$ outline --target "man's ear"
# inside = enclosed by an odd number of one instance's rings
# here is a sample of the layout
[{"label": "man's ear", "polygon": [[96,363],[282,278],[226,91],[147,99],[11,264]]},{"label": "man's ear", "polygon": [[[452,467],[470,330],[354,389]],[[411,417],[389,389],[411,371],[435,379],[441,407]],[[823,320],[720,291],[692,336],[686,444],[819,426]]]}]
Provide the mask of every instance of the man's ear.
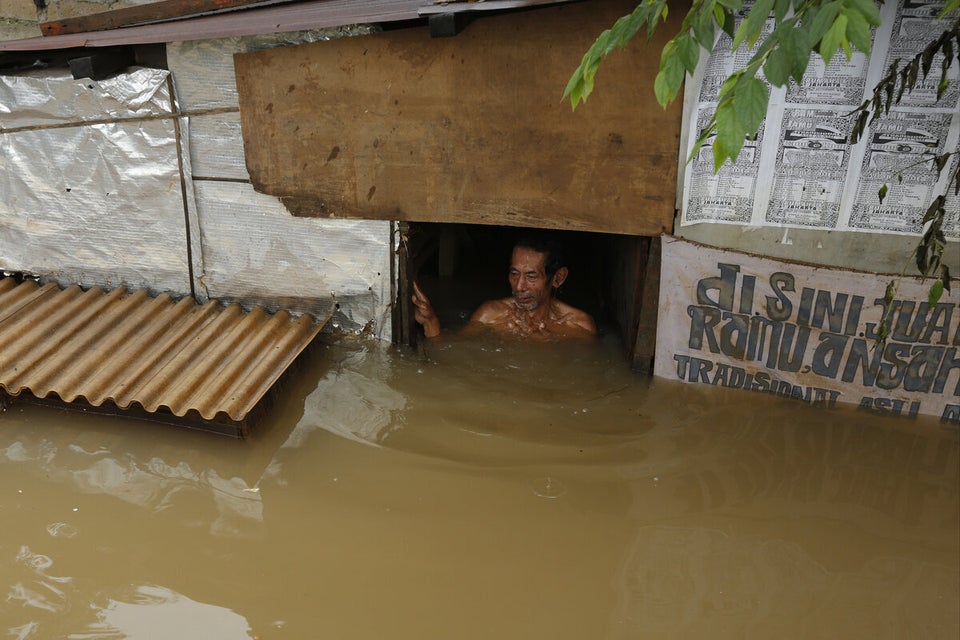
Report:
[{"label": "man's ear", "polygon": [[559,288],[565,281],[568,275],[568,267],[561,267],[556,271],[554,275],[551,283],[554,288]]}]

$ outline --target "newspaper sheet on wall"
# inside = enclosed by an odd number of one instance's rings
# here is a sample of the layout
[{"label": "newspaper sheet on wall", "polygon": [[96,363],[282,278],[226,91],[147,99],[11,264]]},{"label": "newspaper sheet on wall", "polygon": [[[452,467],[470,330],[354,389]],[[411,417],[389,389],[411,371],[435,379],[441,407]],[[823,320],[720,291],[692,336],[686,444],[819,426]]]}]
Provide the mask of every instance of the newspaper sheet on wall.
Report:
[{"label": "newspaper sheet on wall", "polygon": [[[882,25],[874,31],[871,56],[855,51],[849,61],[841,49],[827,66],[819,56],[812,55],[802,83],[771,89],[767,118],[756,140],[748,140],[739,159],[714,173],[711,140],[685,165],[681,218],[681,226],[706,222],[748,225],[919,235],[922,218],[936,193],[942,193],[957,158],[936,177],[931,157],[957,148],[960,137],[960,63],[951,66],[949,91],[938,101],[936,95],[942,56],[934,58],[931,74],[884,117],[876,122],[855,146],[847,143],[855,119],[849,114],[869,96],[894,59],[911,59],[944,27],[935,21],[944,0],[901,0],[881,5]],[[703,60],[689,86],[699,86],[698,97],[685,119],[689,144],[687,156],[716,107],[719,90],[725,78],[734,70],[743,67],[753,52],[744,45],[732,53],[730,36],[721,32],[712,54]],[[949,239],[960,239],[960,199],[948,198],[944,231]],[[890,188],[881,206],[877,191],[885,182]],[[769,20],[764,33],[773,29]]]},{"label": "newspaper sheet on wall", "polygon": [[872,274],[784,262],[702,245],[665,236],[662,245],[662,271],[655,366],[655,376],[689,383],[722,386],[775,395],[829,408],[848,403],[866,410],[905,416],[932,415],[949,424],[960,424],[960,279],[954,278],[953,291],[931,307],[927,301],[927,287],[920,278],[903,278],[888,321],[889,335],[884,347],[875,349],[877,329],[882,319],[883,284]]}]

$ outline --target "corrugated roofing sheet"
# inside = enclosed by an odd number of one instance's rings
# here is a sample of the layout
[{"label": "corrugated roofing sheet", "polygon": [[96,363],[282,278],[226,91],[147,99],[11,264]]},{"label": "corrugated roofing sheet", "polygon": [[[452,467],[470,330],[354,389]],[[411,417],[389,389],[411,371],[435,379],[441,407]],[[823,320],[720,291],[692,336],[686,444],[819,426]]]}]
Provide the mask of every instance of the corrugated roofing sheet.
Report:
[{"label": "corrugated roofing sheet", "polygon": [[9,277],[0,279],[0,388],[14,396],[26,391],[41,399],[54,394],[67,403],[81,400],[95,407],[111,403],[122,409],[140,407],[150,413],[166,410],[180,418],[195,410],[204,420],[243,420],[324,325],[306,314],[296,319],[284,310],[271,315],[260,307],[247,313],[236,304],[224,305],[214,300],[200,306],[190,298],[177,300],[166,294],[153,297],[143,290],[129,291],[121,287],[107,291],[97,287],[87,290],[75,285],[62,289],[53,282],[42,286],[31,280],[19,282]]}]

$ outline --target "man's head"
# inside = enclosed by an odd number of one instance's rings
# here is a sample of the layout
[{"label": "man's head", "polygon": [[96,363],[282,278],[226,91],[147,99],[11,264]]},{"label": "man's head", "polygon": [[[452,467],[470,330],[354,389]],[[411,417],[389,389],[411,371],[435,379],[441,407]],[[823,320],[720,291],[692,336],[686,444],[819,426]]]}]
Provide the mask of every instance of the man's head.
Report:
[{"label": "man's head", "polygon": [[562,265],[562,258],[558,245],[547,239],[534,238],[536,239],[524,239],[516,243],[513,250],[509,275],[509,281],[516,306],[522,310],[532,311],[549,302],[554,289],[562,285],[568,274],[567,268]]}]

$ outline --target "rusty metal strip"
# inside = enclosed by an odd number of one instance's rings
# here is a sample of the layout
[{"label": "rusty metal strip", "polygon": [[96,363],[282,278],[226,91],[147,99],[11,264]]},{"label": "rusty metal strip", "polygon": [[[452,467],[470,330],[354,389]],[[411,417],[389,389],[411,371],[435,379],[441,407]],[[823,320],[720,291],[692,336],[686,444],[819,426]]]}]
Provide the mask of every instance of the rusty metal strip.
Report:
[{"label": "rusty metal strip", "polygon": [[42,286],[31,280],[20,282],[8,277],[0,279],[0,390],[15,396],[27,391],[38,398],[59,397],[62,401],[166,413],[179,417],[197,415],[204,420],[242,421],[326,323],[305,315],[296,318],[284,310],[272,314],[259,307],[246,312],[236,304],[224,305],[214,300],[200,306],[189,298],[177,300],[166,294],[153,297],[142,291],[128,291],[121,287],[108,291],[95,287],[86,291],[75,285],[63,289],[52,283]]}]

